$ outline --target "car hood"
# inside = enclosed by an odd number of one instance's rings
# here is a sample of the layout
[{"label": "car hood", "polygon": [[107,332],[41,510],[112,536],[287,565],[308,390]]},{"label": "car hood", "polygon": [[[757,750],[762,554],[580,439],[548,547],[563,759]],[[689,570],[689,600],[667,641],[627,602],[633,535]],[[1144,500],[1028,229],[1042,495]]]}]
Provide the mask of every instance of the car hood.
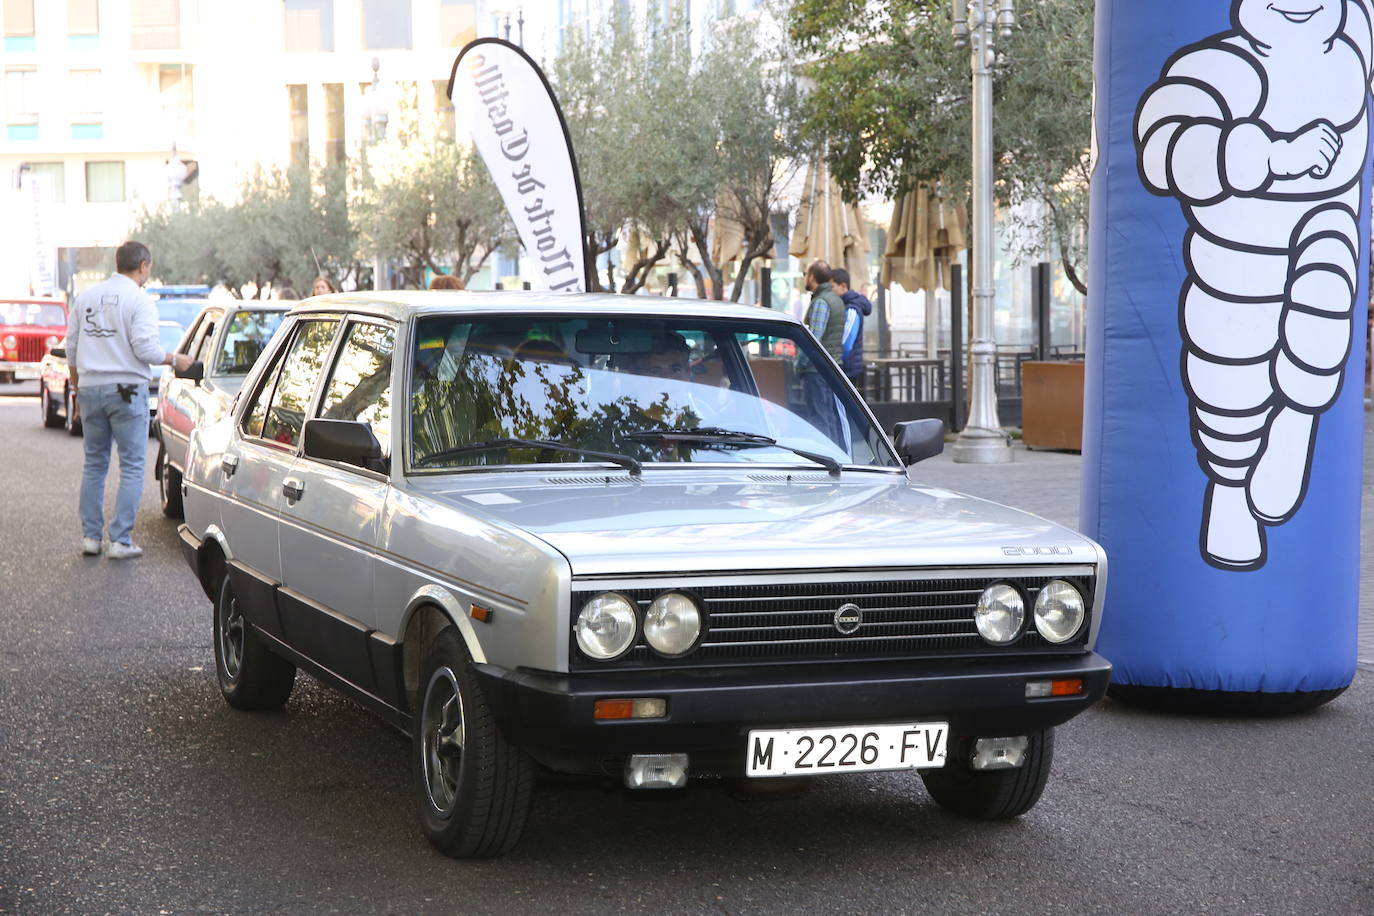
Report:
[{"label": "car hood", "polygon": [[955,566],[1098,562],[1101,550],[1089,539],[1063,526],[1025,512],[944,489],[922,485],[897,474],[847,471],[841,479],[810,473],[765,472],[714,474],[696,471],[646,471],[639,481],[620,474],[523,472],[461,477],[447,476],[411,481],[433,498],[466,512],[518,527],[552,545],[570,561],[574,575],[594,575],[868,567]]}]

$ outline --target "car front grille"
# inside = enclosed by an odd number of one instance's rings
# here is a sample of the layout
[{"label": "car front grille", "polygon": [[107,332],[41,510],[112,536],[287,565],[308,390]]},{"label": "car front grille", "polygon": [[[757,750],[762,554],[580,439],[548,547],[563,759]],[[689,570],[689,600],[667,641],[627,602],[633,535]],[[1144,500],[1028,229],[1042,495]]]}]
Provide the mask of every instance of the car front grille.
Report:
[{"label": "car front grille", "polygon": [[47,350],[46,343],[46,336],[40,336],[18,335],[18,361],[28,363],[40,362],[46,354]]},{"label": "car front grille", "polygon": [[[1094,585],[1092,574],[1078,567],[1073,575],[1037,570],[1035,574],[988,574],[959,570],[946,577],[809,582],[803,572],[790,579],[762,584],[683,584],[648,588],[580,588],[573,593],[572,619],[589,598],[611,589],[637,602],[641,616],[655,596],[674,588],[694,595],[706,611],[705,631],[696,649],[682,658],[662,658],[640,640],[625,656],[613,662],[594,662],[581,655],[574,636],[570,643],[574,670],[604,669],[609,665],[628,667],[687,667],[801,661],[922,658],[1017,653],[1080,652],[1087,643],[1087,626],[1067,644],[1049,644],[1035,629],[1032,610],[1037,593],[1050,579],[1061,578],[1077,587],[1091,610]],[[994,582],[1009,582],[1020,588],[1026,600],[1026,624],[1021,636],[1008,646],[991,646],[977,634],[973,611],[979,594]],[[844,635],[836,627],[836,616],[842,604],[858,605],[863,619],[855,633]]]}]

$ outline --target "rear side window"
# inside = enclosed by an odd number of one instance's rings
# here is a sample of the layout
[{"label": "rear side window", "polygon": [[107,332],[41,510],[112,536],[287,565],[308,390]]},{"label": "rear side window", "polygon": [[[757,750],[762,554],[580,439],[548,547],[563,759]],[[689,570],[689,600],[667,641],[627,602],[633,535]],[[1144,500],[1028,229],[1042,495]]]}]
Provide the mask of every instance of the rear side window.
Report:
[{"label": "rear side window", "polygon": [[246,309],[235,312],[231,318],[217,357],[216,372],[228,375],[243,375],[248,373],[258,356],[265,348],[283,319],[284,313],[279,311]]},{"label": "rear side window", "polygon": [[337,320],[300,322],[297,331],[278,369],[269,370],[266,381],[256,394],[245,415],[243,433],[292,446],[297,443],[314,386],[321,373],[338,324]]},{"label": "rear side window", "polygon": [[321,418],[367,422],[385,451],[389,451],[391,414],[391,377],[395,332],[393,327],[378,324],[358,322],[350,326],[347,339],[341,349],[325,391],[320,414]]}]

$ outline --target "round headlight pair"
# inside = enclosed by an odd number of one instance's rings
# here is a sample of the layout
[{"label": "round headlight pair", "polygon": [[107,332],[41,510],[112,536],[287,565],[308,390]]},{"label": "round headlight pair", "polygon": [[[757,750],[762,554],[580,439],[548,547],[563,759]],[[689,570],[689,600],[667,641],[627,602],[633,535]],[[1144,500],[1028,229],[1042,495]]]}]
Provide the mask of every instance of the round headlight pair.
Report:
[{"label": "round headlight pair", "polygon": [[[575,630],[578,646],[585,655],[596,660],[608,660],[616,658],[628,651],[634,643],[639,626],[636,604],[620,593],[608,592],[593,597],[583,605],[576,622]],[[702,628],[702,615],[696,601],[683,592],[669,591],[656,597],[644,614],[643,632],[646,643],[655,651],[664,656],[679,656],[689,651],[696,643]]]},{"label": "round headlight pair", "polygon": [[45,342],[46,348],[51,349],[57,346],[60,341],[58,337],[54,335],[51,335],[46,338]]},{"label": "round headlight pair", "polygon": [[16,348],[18,342],[16,337],[11,334],[4,337],[2,342],[4,347],[11,350]]},{"label": "round headlight pair", "polygon": [[[1079,632],[1086,614],[1085,602],[1075,586],[1057,578],[1043,586],[1037,595],[1033,611],[1036,630],[1049,642],[1059,644],[1067,641]],[[975,623],[979,633],[986,641],[994,645],[1007,645],[1020,636],[1025,619],[1025,603],[1020,591],[1008,583],[995,583],[983,591],[975,607]]]}]

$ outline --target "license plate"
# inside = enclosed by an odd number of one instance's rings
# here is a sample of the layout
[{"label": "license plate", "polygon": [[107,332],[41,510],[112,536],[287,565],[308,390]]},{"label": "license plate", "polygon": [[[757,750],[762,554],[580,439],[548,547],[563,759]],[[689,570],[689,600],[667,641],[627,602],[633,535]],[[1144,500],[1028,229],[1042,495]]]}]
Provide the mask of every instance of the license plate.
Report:
[{"label": "license plate", "polygon": [[14,370],[15,380],[35,380],[41,377],[41,371],[39,367],[33,366],[19,366]]},{"label": "license plate", "polygon": [[945,761],[948,733],[947,722],[900,724],[750,731],[748,738],[746,772],[749,777],[765,777],[896,770],[943,767]]}]

